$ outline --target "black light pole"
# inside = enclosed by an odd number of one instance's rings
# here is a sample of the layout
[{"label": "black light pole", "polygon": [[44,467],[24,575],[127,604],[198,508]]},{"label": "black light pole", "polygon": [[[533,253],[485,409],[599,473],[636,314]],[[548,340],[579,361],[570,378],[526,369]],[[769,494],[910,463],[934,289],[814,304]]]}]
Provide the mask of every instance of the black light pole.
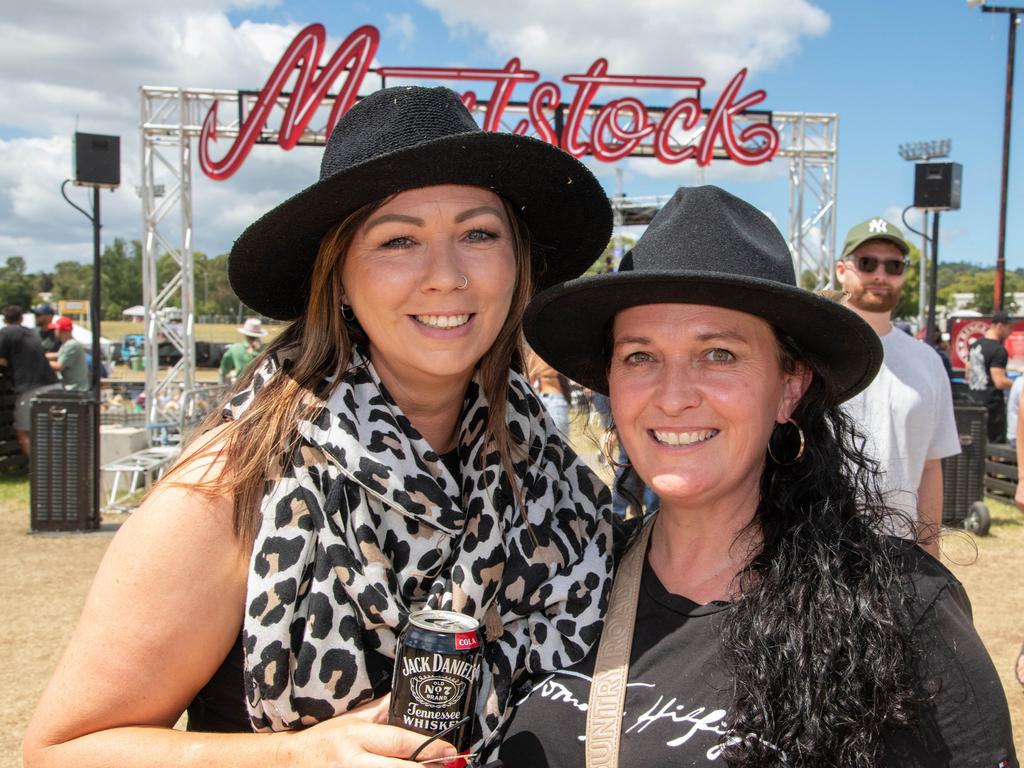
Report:
[{"label": "black light pole", "polygon": [[[909,206],[903,211],[902,218],[904,226],[910,231],[922,236],[922,246],[919,264],[919,307],[918,316],[920,325],[927,329],[926,338],[930,339],[934,326],[935,304],[935,290],[933,282],[934,273],[937,268],[937,260],[934,254],[929,265],[927,243],[931,240],[926,234],[915,229],[907,222],[906,214],[913,206]],[[900,144],[898,150],[902,159],[918,163],[927,163],[931,160],[947,157],[951,152],[952,139],[921,141]],[[923,208],[923,229],[927,231],[929,208]]]},{"label": "black light pole", "polygon": [[68,179],[63,182],[61,192],[66,201],[89,219],[93,227],[93,275],[89,314],[92,339],[92,357],[91,388],[98,404],[100,400],[101,374],[100,313],[101,254],[100,249],[100,198],[98,185],[92,188],[92,214],[86,211],[68,198],[64,187],[73,180]]},{"label": "black light pole", "polygon": [[1010,23],[1009,29],[1005,96],[1001,191],[997,258],[996,266],[994,303],[996,312],[1002,310],[1004,304],[1005,252],[1008,184],[1009,179],[1010,149],[1015,59],[1016,29],[1019,22],[1019,16],[1024,13],[1024,7],[992,6],[987,5],[984,0],[967,0],[970,6],[980,5],[983,12],[1008,14]]},{"label": "black light pole", "polygon": [[113,190],[120,185],[119,137],[112,136],[76,133],[74,139],[74,185],[92,187],[92,213],[87,212],[69,199],[64,188],[73,180],[65,180],[60,188],[65,200],[89,219],[93,228],[93,278],[89,311],[92,341],[91,393],[95,404],[95,418],[93,422],[93,508],[97,528],[99,523],[100,497],[100,422],[102,355],[100,340],[101,296],[101,241],[100,192],[101,186]]}]

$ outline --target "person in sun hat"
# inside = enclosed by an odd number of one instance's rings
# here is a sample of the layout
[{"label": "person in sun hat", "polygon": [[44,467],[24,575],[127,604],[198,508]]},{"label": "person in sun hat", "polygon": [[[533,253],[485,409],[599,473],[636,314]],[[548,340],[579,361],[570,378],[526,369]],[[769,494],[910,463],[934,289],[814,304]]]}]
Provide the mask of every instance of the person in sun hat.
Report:
[{"label": "person in sun hat", "polygon": [[798,287],[789,247],[767,215],[717,187],[681,188],[656,216],[615,274],[571,280],[535,296],[524,319],[527,340],[540,356],[572,379],[610,397],[615,429],[635,472],[660,498],[660,510],[644,519],[617,569],[602,638],[585,660],[525,682],[498,756],[507,766],[739,766],[759,768],[1017,766],[1005,695],[990,658],[971,624],[968,595],[949,571],[913,543],[881,533],[886,509],[854,423],[840,406],[871,383],[883,358],[876,331],[846,307]]},{"label": "person in sun hat", "polygon": [[920,540],[928,553],[938,556],[943,504],[942,459],[960,453],[960,440],[954,417],[951,387],[940,355],[930,346],[899,330],[892,322],[892,313],[901,298],[910,248],[899,228],[881,217],[874,217],[851,228],[835,267],[837,280],[845,292],[844,303],[870,325],[880,338],[884,357],[878,374],[868,387],[844,404],[845,411],[853,418],[868,441],[868,453],[878,462],[881,473],[879,480],[887,504],[902,511],[911,524],[899,526],[903,518],[891,518],[890,533]]},{"label": "person in sun hat", "polygon": [[269,334],[262,327],[262,321],[258,318],[250,317],[245,320],[242,327],[236,330],[245,337],[245,341],[229,345],[225,350],[220,364],[219,373],[221,383],[233,382],[242,375],[251,363],[258,357],[263,346],[263,339]]},{"label": "person in sun hat", "polygon": [[[348,765],[405,766],[425,737],[381,723],[398,636],[412,612],[425,608],[457,610],[479,620],[485,640],[481,680],[471,724],[474,748],[498,736],[512,705],[511,691],[525,675],[584,657],[598,633],[611,570],[610,494],[555,430],[521,371],[521,313],[534,290],[580,274],[599,256],[611,236],[611,211],[605,192],[584,165],[555,147],[529,137],[481,131],[457,94],[445,88],[397,87],[370,93],[339,119],[325,148],[319,181],[252,223],[235,242],[228,259],[231,285],[246,307],[288,323],[240,378],[226,406],[116,536],[91,593],[84,619],[26,735],[26,764],[118,764],[119,755],[168,758],[176,765]],[[455,755],[442,738],[418,753],[419,761]],[[185,708],[194,735],[169,731]],[[219,738],[212,731],[250,732]]]}]

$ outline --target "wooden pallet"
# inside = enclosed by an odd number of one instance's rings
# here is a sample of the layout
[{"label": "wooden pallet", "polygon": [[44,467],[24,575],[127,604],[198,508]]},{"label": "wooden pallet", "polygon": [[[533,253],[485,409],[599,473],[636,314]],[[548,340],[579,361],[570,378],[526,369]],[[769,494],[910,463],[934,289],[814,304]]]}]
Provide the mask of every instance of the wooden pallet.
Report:
[{"label": "wooden pallet", "polygon": [[1018,471],[1016,450],[1007,444],[988,444],[986,451],[984,489],[986,495],[995,497],[1012,503],[1016,495],[1018,479]]}]

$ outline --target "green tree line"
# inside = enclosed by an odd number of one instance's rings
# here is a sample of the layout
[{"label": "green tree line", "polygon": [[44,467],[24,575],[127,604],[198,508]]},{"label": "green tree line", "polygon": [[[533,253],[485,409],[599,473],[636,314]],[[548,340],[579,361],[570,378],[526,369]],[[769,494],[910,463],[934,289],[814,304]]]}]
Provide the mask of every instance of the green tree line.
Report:
[{"label": "green tree line", "polygon": [[[51,271],[27,272],[25,259],[20,256],[8,256],[0,269],[0,304],[18,304],[26,309],[39,303],[42,293],[50,293],[52,303],[62,300],[87,300],[91,298],[93,271],[92,262],[63,261],[56,264]],[[121,320],[123,310],[143,303],[142,248],[140,241],[116,239],[101,252],[101,319]],[[195,311],[197,315],[221,315],[240,316],[250,312],[243,308],[228,282],[228,254],[209,257],[203,252],[193,252]],[[158,258],[159,285],[164,285],[179,267],[172,256],[166,253]],[[181,304],[175,297],[171,304]]]}]

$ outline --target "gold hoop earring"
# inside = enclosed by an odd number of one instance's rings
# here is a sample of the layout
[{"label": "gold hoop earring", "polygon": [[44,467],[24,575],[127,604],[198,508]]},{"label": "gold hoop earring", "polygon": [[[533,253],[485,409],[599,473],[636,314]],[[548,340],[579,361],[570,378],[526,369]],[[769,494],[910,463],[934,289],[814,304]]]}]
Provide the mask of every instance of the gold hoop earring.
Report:
[{"label": "gold hoop earring", "polygon": [[[784,466],[794,464],[801,460],[805,452],[806,443],[805,442],[805,436],[799,424],[792,418],[788,418],[785,423],[791,424],[796,429],[799,441],[799,448],[794,457],[788,461],[781,461],[774,453],[771,446],[772,438],[775,437],[775,430],[768,440],[767,451],[772,460],[778,464]],[[783,425],[779,424],[776,429]]]},{"label": "gold hoop earring", "polygon": [[354,322],[356,318],[352,309],[350,305],[343,303],[341,305],[341,312],[343,319],[350,322]]},{"label": "gold hoop earring", "polygon": [[625,463],[618,462],[612,455],[611,444],[613,434],[615,434],[616,443],[619,440],[614,427],[610,427],[602,435],[600,439],[600,449],[602,454],[610,465],[620,469],[624,469],[631,466],[631,462],[627,460]]}]

